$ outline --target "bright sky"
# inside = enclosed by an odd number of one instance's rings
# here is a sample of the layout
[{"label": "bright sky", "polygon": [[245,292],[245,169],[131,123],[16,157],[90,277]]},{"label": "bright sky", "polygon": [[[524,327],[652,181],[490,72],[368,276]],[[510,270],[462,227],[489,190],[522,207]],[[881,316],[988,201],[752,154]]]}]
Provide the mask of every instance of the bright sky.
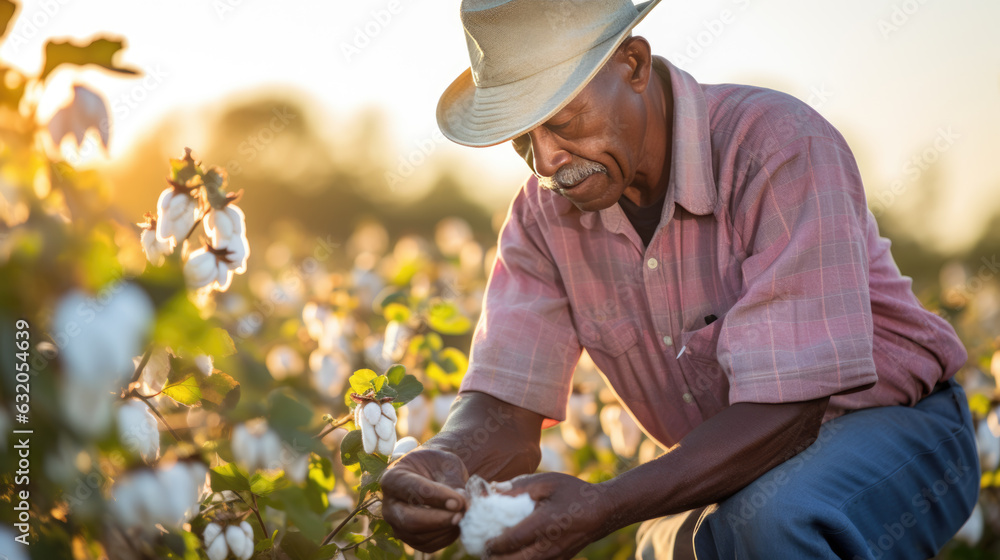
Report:
[{"label": "bright sky", "polygon": [[[921,198],[917,185],[930,159],[947,192],[921,218],[929,219],[926,240],[946,249],[967,243],[1000,204],[1000,38],[996,32],[1000,3],[977,0],[842,0],[838,2],[803,2],[799,0],[664,0],[635,31],[649,39],[655,52],[670,58],[701,81],[748,83],[781,90],[812,103],[842,131],[857,152],[870,195],[908,208]],[[292,86],[320,102],[331,116],[331,130],[363,107],[381,106],[402,155],[433,138],[435,105],[442,90],[469,64],[458,14],[459,0],[381,0],[318,2],[299,0],[181,0],[170,2],[46,0],[25,2],[19,20],[0,49],[0,57],[31,73],[40,68],[44,39],[56,36],[86,37],[101,31],[123,35],[129,42],[122,61],[145,71],[151,77],[145,81],[111,78],[98,72],[67,73],[54,85],[68,89],[74,77],[89,82],[110,98],[115,119],[112,156],[122,157],[130,141],[169,110],[225,100],[227,96],[266,86]],[[441,144],[434,151],[466,160],[484,183],[484,198],[495,203],[508,199],[528,170],[508,145],[481,150]]]}]

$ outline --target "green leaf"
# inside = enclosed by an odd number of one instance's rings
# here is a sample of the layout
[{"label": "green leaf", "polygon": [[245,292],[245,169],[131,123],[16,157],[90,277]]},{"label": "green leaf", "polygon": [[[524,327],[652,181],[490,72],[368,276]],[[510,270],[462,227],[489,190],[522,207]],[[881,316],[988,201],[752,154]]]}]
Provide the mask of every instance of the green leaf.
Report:
[{"label": "green leaf", "polygon": [[399,364],[395,364],[388,369],[385,374],[388,380],[391,385],[399,385],[403,378],[405,374],[406,368]]},{"label": "green leaf", "polygon": [[397,396],[393,403],[397,408],[411,401],[423,392],[424,386],[415,376],[406,374],[395,387]]},{"label": "green leaf", "polygon": [[290,484],[287,478],[283,476],[284,472],[270,473],[255,473],[250,479],[250,490],[259,496],[265,496],[273,492]]},{"label": "green leaf", "polygon": [[400,541],[394,538],[394,533],[390,525],[383,520],[380,519],[373,522],[371,528],[374,540],[379,550],[385,553],[388,558],[400,558],[404,554],[404,550]]},{"label": "green leaf", "polygon": [[335,557],[340,550],[339,546],[335,544],[329,544],[319,548],[313,556],[313,560],[328,560]]},{"label": "green leaf", "polygon": [[211,329],[207,334],[202,344],[202,350],[206,353],[218,358],[230,356],[236,352],[235,343],[226,329],[219,327]]},{"label": "green leaf", "polygon": [[252,489],[246,473],[240,469],[235,463],[228,463],[213,468],[209,471],[211,488],[215,492],[221,492],[225,490],[236,491],[247,491]]},{"label": "green leaf", "polygon": [[10,0],[0,0],[0,37],[4,36],[16,10],[17,5]]},{"label": "green leaf", "polygon": [[[290,522],[300,529],[303,535],[315,543],[321,541],[328,530],[321,516],[310,507],[308,500],[302,488],[295,486],[289,486],[273,492],[272,497],[281,500]],[[312,552],[306,556],[312,556]]]},{"label": "green leaf", "polygon": [[335,485],[336,478],[332,468],[332,463],[328,458],[311,455],[308,476],[308,480],[315,484],[321,489],[331,493]]},{"label": "green leaf", "polygon": [[311,560],[319,548],[315,541],[322,539],[322,535],[315,539],[301,532],[295,531],[287,531],[283,537],[280,544],[280,548],[287,556],[293,560]]},{"label": "green leaf", "polygon": [[199,402],[202,395],[198,382],[194,375],[189,375],[179,382],[164,386],[162,393],[179,403],[190,406]]},{"label": "green leaf", "polygon": [[381,391],[387,379],[385,375],[381,375],[376,377],[376,378],[372,380],[372,384],[374,387],[376,392]]},{"label": "green leaf", "polygon": [[310,423],[313,416],[313,409],[289,389],[283,388],[271,392],[268,398],[269,404],[269,424],[278,431],[288,435],[290,440],[294,431]]},{"label": "green leaf", "polygon": [[240,385],[234,378],[223,372],[219,371],[215,371],[212,375],[202,379],[199,384],[201,391],[201,398],[203,402],[207,402],[225,409],[233,409],[238,402],[240,397]]},{"label": "green leaf", "polygon": [[407,306],[397,302],[386,304],[383,310],[383,314],[386,321],[397,321],[403,323],[409,320],[411,313],[410,309]]},{"label": "green leaf", "polygon": [[349,380],[350,386],[355,393],[362,394],[369,390],[371,388],[373,380],[379,375],[370,369],[360,369],[353,373]]},{"label": "green leaf", "polygon": [[465,334],[471,329],[472,325],[471,320],[462,314],[458,307],[454,302],[439,300],[431,304],[427,311],[426,320],[431,328],[443,334],[450,335],[460,335]]},{"label": "green leaf", "polygon": [[45,46],[45,63],[39,79],[45,80],[48,75],[61,65],[68,64],[81,66],[91,64],[116,72],[127,74],[138,74],[135,70],[119,66],[115,61],[117,53],[121,51],[124,45],[123,41],[104,38],[98,38],[88,43],[79,45],[69,41],[48,41]]},{"label": "green leaf", "polygon": [[356,464],[360,461],[360,457],[363,452],[363,444],[362,435],[360,430],[353,430],[346,435],[342,440],[340,446],[341,454],[341,458],[343,465],[348,466]]}]

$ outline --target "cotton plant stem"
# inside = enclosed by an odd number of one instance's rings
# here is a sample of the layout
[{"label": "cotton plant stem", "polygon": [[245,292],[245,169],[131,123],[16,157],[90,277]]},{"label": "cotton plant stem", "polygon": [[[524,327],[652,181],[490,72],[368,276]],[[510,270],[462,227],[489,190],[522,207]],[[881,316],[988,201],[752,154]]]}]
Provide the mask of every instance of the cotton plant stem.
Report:
[{"label": "cotton plant stem", "polygon": [[252,491],[250,492],[253,503],[252,509],[260,525],[264,538],[268,538],[268,532],[265,525],[261,515],[259,511],[259,507],[256,499],[256,495]]},{"label": "cotton plant stem", "polygon": [[379,499],[374,499],[361,503],[352,511],[348,515],[340,524],[329,533],[323,541],[320,546],[324,546],[330,542],[360,511],[375,503]]},{"label": "cotton plant stem", "polygon": [[148,397],[140,394],[136,391],[132,391],[130,394],[142,400],[158,418],[167,429],[176,442],[183,441],[180,437],[166,421],[165,419]]},{"label": "cotton plant stem", "polygon": [[350,415],[347,416],[328,426],[322,431],[314,437],[318,439],[321,439],[341,426],[345,425],[354,418]]},{"label": "cotton plant stem", "polygon": [[153,349],[152,345],[149,345],[144,353],[141,358],[140,362],[137,366],[129,383],[130,384],[135,382],[139,380],[144,369],[151,357]]}]

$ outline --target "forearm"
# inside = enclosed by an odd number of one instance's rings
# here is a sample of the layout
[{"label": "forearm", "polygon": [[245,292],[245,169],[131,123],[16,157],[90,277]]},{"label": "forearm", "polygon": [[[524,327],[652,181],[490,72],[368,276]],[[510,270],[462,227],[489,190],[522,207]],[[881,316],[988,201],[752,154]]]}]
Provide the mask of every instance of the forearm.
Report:
[{"label": "forearm", "polygon": [[816,439],[828,400],[824,398],[800,403],[770,404],[737,403],[714,416],[689,433],[679,444],[657,459],[631,470],[601,485],[611,508],[606,529],[610,532],[639,521],[681,512],[722,501],[804,449]]},{"label": "forearm", "polygon": [[470,474],[477,474],[488,480],[506,480],[519,475],[531,473],[536,470],[541,458],[539,443],[543,417],[533,412],[506,403],[484,393],[468,392],[460,395],[452,407],[448,419],[440,432],[422,446],[428,448],[434,448],[452,452],[461,459]]}]

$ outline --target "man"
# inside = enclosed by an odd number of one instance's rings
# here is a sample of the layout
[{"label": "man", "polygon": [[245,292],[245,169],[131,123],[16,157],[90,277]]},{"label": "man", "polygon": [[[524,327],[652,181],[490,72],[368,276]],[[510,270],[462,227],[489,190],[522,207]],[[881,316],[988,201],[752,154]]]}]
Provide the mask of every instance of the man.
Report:
[{"label": "man", "polygon": [[[568,558],[594,540],[641,521],[638,558],[925,558],[933,556],[967,519],[978,497],[979,471],[970,417],[963,391],[951,378],[967,357],[951,326],[921,307],[878,234],[852,154],[840,134],[807,105],[775,91],[736,85],[699,85],[691,76],[651,53],[650,44],[630,31],[658,1],[635,6],[627,0],[464,0],[461,10],[473,65],[441,97],[438,122],[449,139],[479,147],[511,140],[535,172],[516,195],[504,226],[462,390],[443,431],[384,474],[384,514],[399,538],[421,550],[435,550],[453,542],[467,500],[460,490],[472,472],[492,480],[514,479],[514,493],[527,492],[538,502],[533,514],[489,544],[491,558]],[[581,347],[586,348],[619,397],[649,436],[671,449],[665,455],[595,486],[561,473],[536,474],[541,428],[562,420]]]}]

